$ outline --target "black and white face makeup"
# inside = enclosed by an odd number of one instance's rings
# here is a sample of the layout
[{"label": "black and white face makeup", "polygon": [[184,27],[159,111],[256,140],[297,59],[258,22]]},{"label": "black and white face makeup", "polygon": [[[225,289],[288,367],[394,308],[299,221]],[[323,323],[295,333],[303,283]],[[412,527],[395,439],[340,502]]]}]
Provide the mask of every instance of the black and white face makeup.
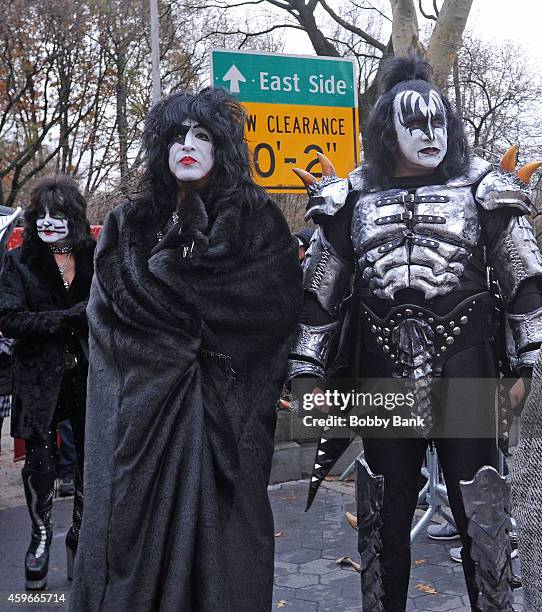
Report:
[{"label": "black and white face makeup", "polygon": [[410,90],[398,93],[394,100],[394,123],[400,152],[408,164],[415,169],[435,169],[445,157],[447,149],[447,124],[445,107],[441,98],[437,91],[433,90],[422,93]]},{"label": "black and white face makeup", "polygon": [[176,135],[169,144],[169,157],[168,161],[170,170],[177,179],[182,182],[196,181],[206,176],[211,170],[214,164],[213,140],[211,134],[205,129],[192,120],[185,120]]},{"label": "black and white face makeup", "polygon": [[68,219],[64,213],[60,211],[50,213],[49,209],[46,207],[44,212],[39,215],[36,221],[36,224],[38,235],[44,242],[49,244],[58,242],[64,240],[68,237],[69,233]]}]

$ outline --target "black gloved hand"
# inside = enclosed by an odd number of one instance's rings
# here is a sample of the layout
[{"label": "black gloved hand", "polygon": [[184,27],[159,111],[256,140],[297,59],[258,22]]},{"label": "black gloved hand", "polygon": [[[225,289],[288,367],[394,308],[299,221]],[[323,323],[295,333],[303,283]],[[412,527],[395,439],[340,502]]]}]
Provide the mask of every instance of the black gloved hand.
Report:
[{"label": "black gloved hand", "polygon": [[208,218],[205,206],[199,194],[195,191],[190,191],[181,202],[179,209],[180,220],[171,227],[165,236],[151,251],[152,256],[161,250],[166,249],[181,249],[181,257],[188,258],[199,256],[207,250],[209,243],[208,239],[204,232],[206,232],[208,225]]}]

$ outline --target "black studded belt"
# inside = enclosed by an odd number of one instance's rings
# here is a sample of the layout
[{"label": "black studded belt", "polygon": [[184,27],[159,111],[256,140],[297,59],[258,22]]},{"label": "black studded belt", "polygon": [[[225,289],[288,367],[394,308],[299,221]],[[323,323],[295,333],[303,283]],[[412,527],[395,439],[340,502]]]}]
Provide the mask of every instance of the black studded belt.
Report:
[{"label": "black studded belt", "polygon": [[404,304],[393,307],[384,318],[378,317],[362,300],[361,305],[362,332],[366,351],[383,357],[390,365],[395,374],[401,375],[402,367],[399,355],[400,351],[401,333],[408,333],[408,329],[412,329],[412,324],[423,331],[423,335],[428,341],[432,357],[433,375],[440,375],[444,363],[450,356],[471,346],[494,341],[497,329],[498,313],[495,299],[485,291],[469,297],[461,302],[450,312],[443,317],[437,315],[428,308],[409,304]]}]

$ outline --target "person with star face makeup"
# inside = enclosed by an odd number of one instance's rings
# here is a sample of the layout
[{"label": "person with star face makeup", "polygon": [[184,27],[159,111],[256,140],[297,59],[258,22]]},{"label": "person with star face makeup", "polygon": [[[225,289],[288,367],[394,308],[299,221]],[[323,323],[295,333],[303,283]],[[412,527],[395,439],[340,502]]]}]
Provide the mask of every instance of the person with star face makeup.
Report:
[{"label": "person with star face makeup", "polygon": [[211,134],[203,127],[198,124],[193,120],[186,120],[179,129],[179,134],[174,137],[170,144],[168,161],[170,170],[180,184],[188,182],[195,186],[203,183],[214,165],[213,143]]},{"label": "person with star face makeup", "polygon": [[95,257],[95,274],[88,308],[90,360],[86,430],[85,509],[70,605],[72,611],[180,610],[253,612],[271,610],[273,582],[273,521],[267,490],[274,444],[275,404],[281,392],[287,357],[302,301],[301,275],[296,246],[281,212],[251,177],[248,148],[244,136],[245,114],[239,103],[223,89],[206,88],[194,95],[177,91],[159,102],[149,112],[144,129],[145,171],[139,196],[112,210],[105,223]]},{"label": "person with star face makeup", "polygon": [[25,557],[25,584],[27,589],[40,590],[46,588],[49,560],[49,552],[53,531],[51,518],[55,479],[56,428],[59,421],[71,419],[77,451],[76,490],[74,497],[73,522],[66,536],[68,576],[71,580],[83,508],[84,427],[87,371],[87,333],[86,308],[92,276],[94,244],[86,214],[86,203],[74,180],[62,174],[41,179],[32,190],[29,203],[24,212],[23,245],[7,253],[0,278],[0,332],[14,340],[12,350],[13,393],[11,435],[26,441],[26,455],[22,478],[32,526],[31,542]]},{"label": "person with star face makeup", "polygon": [[428,168],[436,169],[443,160],[447,151],[447,125],[445,109],[440,95],[434,90],[430,90],[426,96],[419,92],[408,90],[402,92],[395,97],[393,105],[394,115],[394,126],[397,137],[398,148],[396,158],[396,176],[410,176],[426,173]]},{"label": "person with star face makeup", "polygon": [[[509,394],[512,405],[518,409],[525,394],[523,376],[528,380],[542,340],[542,257],[526,216],[531,210],[527,187],[534,165],[515,171],[516,156],[511,150],[498,168],[470,154],[463,126],[447,99],[431,81],[431,67],[418,57],[388,59],[380,76],[380,96],[369,117],[364,164],[345,179],[338,178],[329,159],[321,155],[322,179],[296,169],[310,193],[306,217],[318,224],[304,263],[305,303],[297,339],[291,350],[288,379],[307,378],[316,389],[337,373],[358,379],[401,380],[400,391],[412,393],[413,405],[400,414],[415,423],[404,431],[361,432],[367,469],[358,469],[358,539],[362,562],[362,590],[364,610],[405,611],[411,563],[410,532],[417,501],[420,472],[429,442],[435,446],[447,485],[450,507],[462,541],[463,569],[472,610],[488,609],[482,599],[509,593],[511,566],[496,568],[496,563],[509,563],[509,541],[505,530],[507,501],[494,496],[493,523],[469,524],[459,482],[473,479],[480,467],[497,465],[495,390],[506,329],[508,358],[519,378]],[[320,484],[351,440],[328,434],[319,441],[309,492],[309,507]],[[470,534],[492,532],[491,549],[500,552],[490,559]],[[495,299],[495,283],[488,282],[488,269],[500,287],[501,301]]]}]

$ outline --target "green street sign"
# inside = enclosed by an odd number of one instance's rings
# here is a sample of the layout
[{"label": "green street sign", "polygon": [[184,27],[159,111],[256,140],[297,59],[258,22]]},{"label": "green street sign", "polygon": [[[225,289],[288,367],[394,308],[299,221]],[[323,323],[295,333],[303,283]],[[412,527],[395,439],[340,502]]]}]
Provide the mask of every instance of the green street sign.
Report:
[{"label": "green street sign", "polygon": [[353,108],[357,106],[357,95],[353,60],[338,58],[323,58],[319,56],[299,56],[235,51],[215,49],[211,51],[211,73],[213,86],[226,88],[242,102],[262,102],[266,103]]}]

